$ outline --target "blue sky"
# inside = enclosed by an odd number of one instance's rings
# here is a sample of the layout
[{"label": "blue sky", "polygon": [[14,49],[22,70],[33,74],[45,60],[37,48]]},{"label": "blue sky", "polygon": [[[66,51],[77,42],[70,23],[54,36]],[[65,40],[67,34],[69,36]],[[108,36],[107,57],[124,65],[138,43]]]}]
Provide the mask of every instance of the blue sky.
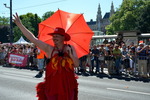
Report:
[{"label": "blue sky", "polygon": [[[36,13],[41,17],[45,12],[50,11],[54,11],[54,12],[58,10],[58,8],[64,11],[72,13],[84,13],[84,17],[86,21],[90,21],[90,19],[96,20],[97,10],[98,10],[98,6],[100,3],[102,14],[103,17],[105,13],[110,11],[111,3],[113,2],[115,10],[120,7],[121,4],[123,0],[12,0],[12,5],[13,13],[17,12],[20,15],[25,14],[29,12],[36,14],[34,13]],[[3,4],[6,3],[8,7],[9,6],[10,0],[1,0],[0,3],[0,16],[1,16],[9,17],[9,9],[4,6]]]}]

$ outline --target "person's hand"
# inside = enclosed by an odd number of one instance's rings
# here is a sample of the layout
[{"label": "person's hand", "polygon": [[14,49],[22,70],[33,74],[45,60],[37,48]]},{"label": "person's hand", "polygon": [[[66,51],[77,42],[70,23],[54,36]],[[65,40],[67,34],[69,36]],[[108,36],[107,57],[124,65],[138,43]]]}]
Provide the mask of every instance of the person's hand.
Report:
[{"label": "person's hand", "polygon": [[147,50],[148,49],[148,45],[147,45],[142,49]]},{"label": "person's hand", "polygon": [[17,13],[14,15],[13,13],[14,20],[13,18],[14,23],[18,26],[20,26],[22,23]]},{"label": "person's hand", "polygon": [[69,55],[69,56],[73,56],[73,54],[71,46],[67,46],[66,48],[67,52]]}]

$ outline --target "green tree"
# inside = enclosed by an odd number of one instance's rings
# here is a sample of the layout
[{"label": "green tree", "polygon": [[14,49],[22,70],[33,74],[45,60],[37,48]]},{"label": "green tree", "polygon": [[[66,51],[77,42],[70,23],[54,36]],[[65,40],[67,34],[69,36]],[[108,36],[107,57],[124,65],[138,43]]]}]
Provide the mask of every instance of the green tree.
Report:
[{"label": "green tree", "polygon": [[[39,15],[36,14],[28,13],[24,15],[19,16],[21,17],[20,18],[22,22],[25,26],[25,27],[31,31],[35,36],[38,36],[38,23],[42,22],[41,21],[41,18],[37,16]],[[22,34],[19,28],[14,24],[14,29],[13,27],[14,35],[14,41],[17,41],[20,37],[21,35],[22,37]],[[24,37],[26,41],[28,39]]]},{"label": "green tree", "polygon": [[9,18],[3,16],[2,18],[0,15],[0,25],[9,25]]},{"label": "green tree", "polygon": [[145,2],[144,6],[141,10],[140,12],[141,12],[137,20],[137,27],[134,29],[141,31],[143,33],[150,33],[150,13],[147,12],[150,12],[150,1],[146,1],[148,2]]},{"label": "green tree", "polygon": [[9,36],[8,38],[10,28],[9,27],[8,25],[3,26],[5,25],[1,25],[0,28],[0,42],[4,43],[8,43],[9,41]]},{"label": "green tree", "polygon": [[110,18],[111,24],[106,27],[107,33],[107,34],[114,33],[117,31],[123,31],[127,30],[128,31],[135,30],[138,25],[137,24],[138,18],[139,18],[142,11],[141,9],[144,9],[146,5],[149,0],[124,0],[121,6],[120,7],[112,17]]},{"label": "green tree", "polygon": [[112,35],[115,34],[113,30],[112,24],[111,24],[106,27],[107,33],[108,35]]},{"label": "green tree", "polygon": [[9,42],[8,38],[9,30],[9,18],[3,16],[2,18],[0,15],[0,42],[4,43]]},{"label": "green tree", "polygon": [[54,12],[53,11],[49,11],[45,13],[44,13],[42,17],[42,20],[44,20],[48,18],[54,14]]},{"label": "green tree", "polygon": [[[51,11],[47,11],[49,12],[44,13],[42,17],[42,20],[37,14],[29,13],[28,13],[24,15],[20,15],[20,18],[22,22],[25,26],[26,28],[27,26],[27,30],[28,29],[36,36],[38,36],[38,25],[41,21],[46,19],[52,15],[53,14],[55,13]],[[26,37],[23,36],[21,31],[20,30],[15,24],[14,22],[13,24],[14,37],[14,41],[17,41],[21,36],[25,37],[23,38],[28,41]]]}]

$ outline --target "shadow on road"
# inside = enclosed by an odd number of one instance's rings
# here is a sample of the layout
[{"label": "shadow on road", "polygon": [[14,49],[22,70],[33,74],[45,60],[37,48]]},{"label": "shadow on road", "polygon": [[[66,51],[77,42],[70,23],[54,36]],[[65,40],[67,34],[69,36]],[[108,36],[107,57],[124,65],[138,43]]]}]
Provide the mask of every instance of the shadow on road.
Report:
[{"label": "shadow on road", "polygon": [[[150,78],[146,78],[140,77],[134,75],[120,74],[116,74],[110,75],[106,73],[96,73],[82,72],[77,72],[79,73],[75,73],[79,76],[84,76],[85,77],[94,76],[101,79],[106,78],[111,79],[115,79],[129,81],[135,81],[140,82],[138,81],[142,82],[146,82],[149,83],[150,82]],[[22,67],[10,66],[6,65],[8,66],[4,66],[2,67],[14,68],[21,69],[25,69],[33,71],[34,70],[38,71],[38,70],[37,66],[33,67]]]},{"label": "shadow on road", "polygon": [[111,75],[104,73],[91,73],[85,72],[87,73],[75,73],[80,76],[81,75],[86,77],[90,76],[94,76],[101,79],[106,78],[111,79],[115,79],[113,78],[120,80],[131,81],[135,81],[140,82],[138,81],[142,82],[140,81],[144,82],[148,82],[149,83],[150,82],[150,78],[146,78],[135,76],[137,75],[133,75],[119,74],[115,74]]}]

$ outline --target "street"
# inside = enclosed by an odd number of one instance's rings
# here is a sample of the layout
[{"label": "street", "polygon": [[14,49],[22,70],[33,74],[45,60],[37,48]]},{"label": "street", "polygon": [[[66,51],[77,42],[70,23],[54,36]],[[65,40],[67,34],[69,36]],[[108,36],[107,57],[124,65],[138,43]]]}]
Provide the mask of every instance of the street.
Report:
[{"label": "street", "polygon": [[[96,76],[97,75],[89,76],[85,76],[79,75],[78,84],[79,82],[79,100],[149,100],[150,96],[150,83],[149,79],[145,80],[124,78],[118,77],[109,77],[106,75],[102,75]],[[33,70],[14,68],[4,67],[0,66],[0,100],[37,100],[36,95],[35,88],[36,84],[44,80],[44,76],[41,78],[34,78],[34,77],[38,72]]]}]

